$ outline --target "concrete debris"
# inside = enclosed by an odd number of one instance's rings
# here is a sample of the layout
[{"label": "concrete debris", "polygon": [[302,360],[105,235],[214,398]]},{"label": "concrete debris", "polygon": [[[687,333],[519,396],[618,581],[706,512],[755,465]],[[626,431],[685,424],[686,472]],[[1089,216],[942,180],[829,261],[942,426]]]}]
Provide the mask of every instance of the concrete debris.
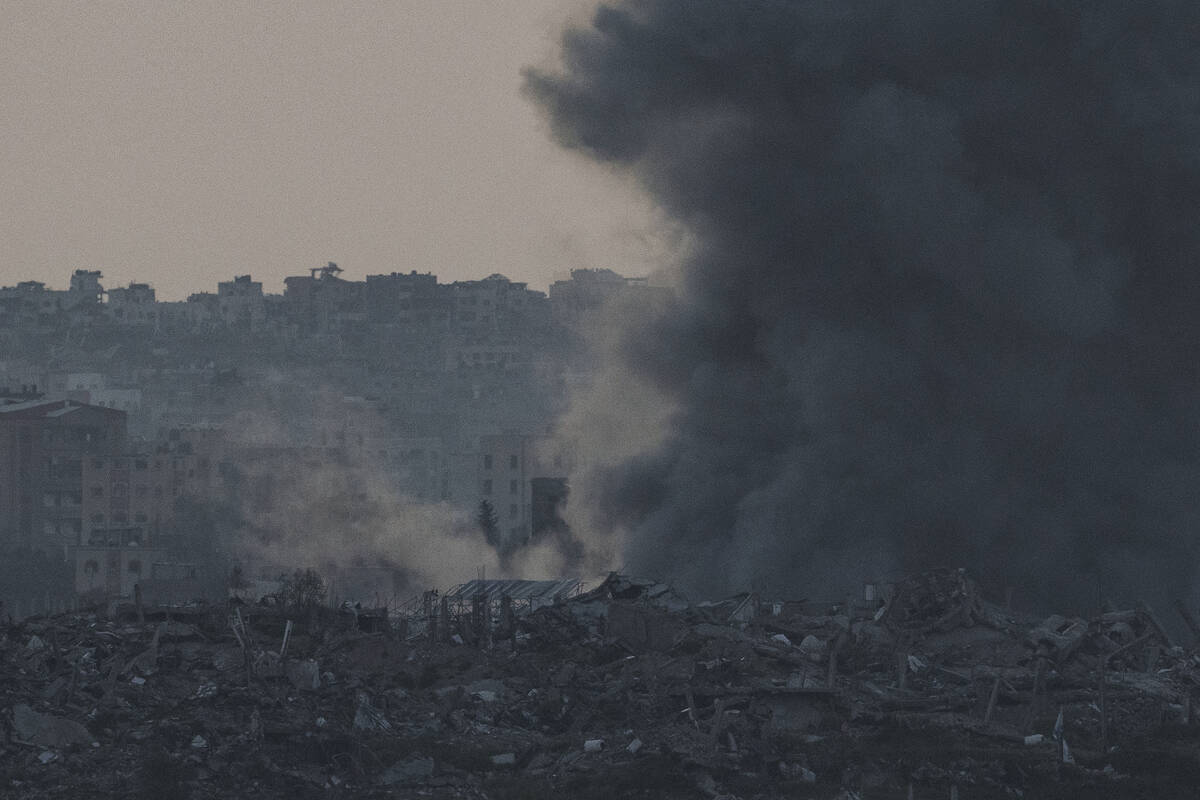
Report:
[{"label": "concrete debris", "polygon": [[16,740],[48,748],[65,749],[73,745],[89,745],[95,740],[85,726],[73,720],[50,714],[36,711],[26,704],[20,703],[12,707],[12,732]]},{"label": "concrete debris", "polygon": [[463,604],[426,634],[401,615],[360,612],[394,627],[343,625],[334,609],[287,623],[272,607],[173,609],[169,623],[144,608],[145,621],[80,614],[29,620],[0,631],[0,734],[0,792],[36,799],[97,797],[266,798],[419,796],[436,798],[647,797],[675,798],[896,797],[1189,797],[1200,769],[1200,654],[1175,645],[1148,608],[1030,618],[986,601],[962,571],[943,570],[873,587],[868,601],[764,600],[754,594],[695,605],[663,583],[614,575],[591,591],[518,613]]},{"label": "concrete debris", "polygon": [[291,660],[286,663],[285,672],[288,679],[294,687],[301,690],[314,691],[319,690],[321,681],[319,663],[311,658],[301,661]]},{"label": "concrete debris", "polygon": [[416,758],[396,763],[383,772],[379,779],[380,784],[391,786],[396,785],[414,785],[422,783],[428,778],[434,774],[435,764],[433,758]]},{"label": "concrete debris", "polygon": [[354,729],[368,731],[386,731],[391,729],[391,725],[382,711],[373,706],[367,693],[361,692],[358,695],[358,703],[353,722]]},{"label": "concrete debris", "polygon": [[828,643],[810,634],[805,636],[798,647],[799,651],[805,656],[815,663],[820,663],[824,658]]}]

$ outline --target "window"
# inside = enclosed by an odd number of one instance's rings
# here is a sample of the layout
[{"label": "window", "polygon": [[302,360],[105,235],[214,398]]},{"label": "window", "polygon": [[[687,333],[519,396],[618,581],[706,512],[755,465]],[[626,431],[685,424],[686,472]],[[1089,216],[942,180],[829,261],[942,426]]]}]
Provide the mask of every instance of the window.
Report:
[{"label": "window", "polygon": [[482,491],[484,495],[491,495],[492,491],[492,479],[487,479],[483,481]]},{"label": "window", "polygon": [[140,560],[135,559],[128,561],[128,571],[133,574],[140,574],[142,570],[142,566]]},{"label": "window", "polygon": [[136,459],[135,462],[135,470],[148,470],[148,464],[147,460],[143,459]]},{"label": "window", "polygon": [[105,462],[103,459],[93,459],[93,468],[98,470],[104,468]]},{"label": "window", "polygon": [[484,469],[492,469],[493,465],[493,459],[492,455],[488,454],[483,456]]},{"label": "window", "polygon": [[97,513],[93,514],[91,520],[93,524],[103,524],[105,517],[103,513]]},{"label": "window", "polygon": [[518,494],[518,488],[519,482],[516,480],[510,480],[510,494],[514,495]]},{"label": "window", "polygon": [[517,517],[518,511],[518,506],[515,504],[511,504],[509,507],[509,516],[513,518]]},{"label": "window", "polygon": [[104,495],[104,491],[102,486],[93,486],[90,491],[91,497],[96,498],[102,498]]},{"label": "window", "polygon": [[510,469],[514,470],[518,468],[519,461],[517,455],[510,455],[509,463],[510,465]]},{"label": "window", "polygon": [[95,576],[99,570],[99,566],[96,560],[89,559],[84,566],[85,575],[89,577]]},{"label": "window", "polygon": [[147,523],[147,514],[139,512],[135,516],[135,522],[140,523]]}]

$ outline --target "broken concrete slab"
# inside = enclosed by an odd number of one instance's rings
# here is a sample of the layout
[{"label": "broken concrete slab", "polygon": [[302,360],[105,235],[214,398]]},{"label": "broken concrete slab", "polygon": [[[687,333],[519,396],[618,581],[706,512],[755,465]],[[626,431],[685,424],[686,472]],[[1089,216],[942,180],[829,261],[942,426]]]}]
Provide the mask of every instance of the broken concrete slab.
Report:
[{"label": "broken concrete slab", "polygon": [[435,763],[433,759],[420,757],[397,762],[386,769],[379,778],[379,782],[385,785],[416,785],[433,775],[435,768]]},{"label": "broken concrete slab", "polygon": [[50,748],[64,749],[74,745],[89,746],[96,740],[85,726],[71,719],[35,711],[27,704],[22,703],[13,706],[12,711],[13,733],[18,740]]},{"label": "broken concrete slab", "polygon": [[319,662],[311,659],[304,660],[290,660],[285,663],[285,674],[289,681],[295,688],[306,691],[315,691],[320,688],[321,682]]}]

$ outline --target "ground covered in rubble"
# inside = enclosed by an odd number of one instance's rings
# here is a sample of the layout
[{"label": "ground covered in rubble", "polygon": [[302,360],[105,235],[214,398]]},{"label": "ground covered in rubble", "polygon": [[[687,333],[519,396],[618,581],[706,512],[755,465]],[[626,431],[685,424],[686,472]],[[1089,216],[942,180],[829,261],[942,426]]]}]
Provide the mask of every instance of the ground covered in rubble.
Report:
[{"label": "ground covered in rubble", "polygon": [[873,602],[764,602],[750,595],[715,603],[689,603],[666,586],[615,576],[586,594],[512,618],[487,606],[446,611],[437,624],[320,608],[300,614],[259,606],[199,607],[102,615],[66,615],[9,626],[0,637],[0,796],[28,798],[336,798],[340,797],[525,798],[1194,798],[1200,782],[1200,729],[1192,709],[1200,690],[1200,657],[1170,641],[1151,609],[1115,610],[1089,620],[1061,617],[1026,619],[983,601],[961,571],[922,574],[881,590]]}]

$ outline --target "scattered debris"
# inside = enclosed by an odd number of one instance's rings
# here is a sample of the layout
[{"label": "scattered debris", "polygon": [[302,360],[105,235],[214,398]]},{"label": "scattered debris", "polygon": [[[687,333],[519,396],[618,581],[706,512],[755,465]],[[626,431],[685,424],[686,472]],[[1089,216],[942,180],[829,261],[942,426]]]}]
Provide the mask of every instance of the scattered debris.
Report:
[{"label": "scattered debris", "polygon": [[327,610],[293,621],[273,607],[172,609],[169,623],[152,609],[111,618],[82,614],[28,620],[0,632],[0,786],[27,798],[157,796],[274,798],[408,795],[441,798],[580,797],[732,798],[938,796],[1093,796],[1101,784],[1105,798],[1186,797],[1200,771],[1200,730],[1194,711],[1200,690],[1200,654],[1175,646],[1148,607],[1078,617],[1027,618],[985,601],[962,571],[943,570],[872,588],[866,601],[764,601],[756,595],[692,604],[665,584],[615,575],[587,593],[574,584],[512,584],[527,595],[516,605],[497,582],[468,584],[449,602],[427,602],[412,614],[356,609],[353,615]]}]

